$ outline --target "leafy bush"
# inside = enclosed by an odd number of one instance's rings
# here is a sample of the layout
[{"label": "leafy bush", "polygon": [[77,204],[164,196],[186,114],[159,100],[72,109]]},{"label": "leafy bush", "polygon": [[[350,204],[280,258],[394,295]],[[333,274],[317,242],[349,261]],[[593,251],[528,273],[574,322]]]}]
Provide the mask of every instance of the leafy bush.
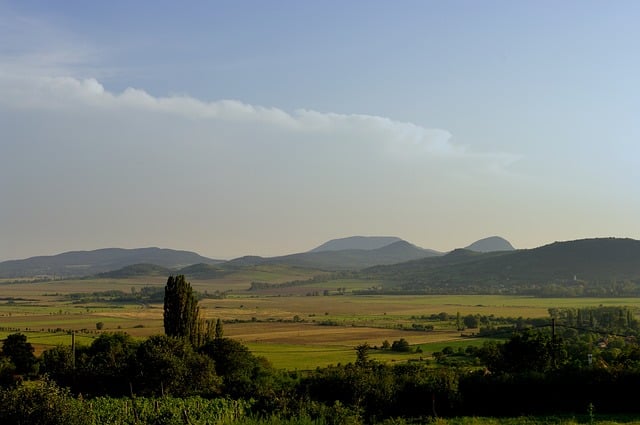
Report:
[{"label": "leafy bush", "polygon": [[0,422],[4,425],[85,425],[84,410],[81,401],[72,397],[67,389],[60,388],[54,383],[47,379],[37,381],[25,382],[14,388],[0,391]]},{"label": "leafy bush", "polygon": [[393,341],[391,348],[392,351],[401,352],[410,352],[411,348],[408,341],[406,341],[403,337],[399,340]]}]

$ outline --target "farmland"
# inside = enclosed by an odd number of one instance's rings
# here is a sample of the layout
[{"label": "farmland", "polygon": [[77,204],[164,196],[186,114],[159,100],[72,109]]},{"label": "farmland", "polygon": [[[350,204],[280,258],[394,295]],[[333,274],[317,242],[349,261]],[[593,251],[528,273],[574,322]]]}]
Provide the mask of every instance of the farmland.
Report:
[{"label": "farmland", "polygon": [[[581,414],[595,424],[591,402],[603,413],[633,413],[633,405],[614,372],[636,358],[634,337],[618,338],[619,333],[638,335],[636,298],[539,298],[510,295],[418,295],[364,294],[358,290],[378,285],[375,281],[355,279],[351,276],[325,281],[312,271],[263,264],[214,278],[190,280],[198,295],[199,317],[224,324],[196,352],[185,340],[165,337],[163,320],[166,277],[158,275],[10,283],[0,283],[0,338],[13,342],[25,336],[40,357],[38,373],[55,378],[55,384],[42,379],[43,391],[49,395],[48,385],[68,386],[70,393],[58,393],[71,408],[83,402],[70,394],[80,393],[88,397],[108,396],[108,403],[122,402],[122,396],[132,393],[144,397],[190,397],[200,394],[256,402],[250,413],[288,411],[293,424],[306,415],[353,417],[353,423],[374,423],[384,415],[423,418],[434,415],[434,405],[443,416],[478,416],[564,413],[570,421]],[[551,337],[551,313],[560,320],[562,342]],[[156,399],[150,398],[153,414],[174,415]],[[575,401],[560,406],[551,402],[567,393],[576,394]],[[594,325],[590,334],[578,335],[576,324]],[[597,368],[587,365],[586,352],[591,353]],[[515,332],[529,327],[544,328],[539,332]],[[23,399],[19,392],[29,384],[7,393]],[[73,338],[78,346],[75,357],[69,347]],[[602,329],[612,336],[602,346]],[[422,403],[429,396],[436,405]],[[447,418],[436,423],[458,423]],[[78,361],[70,368],[67,360]]]},{"label": "farmland", "polygon": [[[483,344],[482,338],[468,338],[474,331],[458,332],[454,320],[433,321],[428,318],[443,313],[452,316],[476,315],[502,317],[546,318],[550,307],[591,307],[614,305],[636,308],[637,300],[632,298],[537,298],[517,296],[479,295],[432,295],[414,296],[392,295],[353,295],[352,291],[372,285],[370,281],[348,280],[315,283],[295,288],[249,291],[250,282],[257,281],[277,283],[312,277],[312,271],[278,266],[261,266],[217,279],[192,280],[193,289],[201,293],[223,293],[224,297],[200,299],[202,315],[208,319],[221,319],[225,325],[225,335],[243,342],[257,355],[266,357],[279,369],[306,369],[353,361],[355,346],[365,343],[377,348],[384,342],[404,338],[413,346],[420,346],[423,352],[407,354],[372,351],[372,358],[382,361],[394,362],[427,357],[446,346],[459,347]],[[1,283],[3,297],[0,303],[0,337],[16,331],[24,332],[38,352],[56,345],[70,343],[69,331],[76,331],[78,344],[89,344],[102,332],[122,331],[138,338],[163,333],[162,302],[147,303],[120,302],[105,296],[91,296],[108,292],[139,293],[144,287],[153,287],[160,291],[164,287],[165,279],[158,276],[138,277],[125,279],[83,279],[28,283]],[[428,331],[416,326],[431,326]]]}]

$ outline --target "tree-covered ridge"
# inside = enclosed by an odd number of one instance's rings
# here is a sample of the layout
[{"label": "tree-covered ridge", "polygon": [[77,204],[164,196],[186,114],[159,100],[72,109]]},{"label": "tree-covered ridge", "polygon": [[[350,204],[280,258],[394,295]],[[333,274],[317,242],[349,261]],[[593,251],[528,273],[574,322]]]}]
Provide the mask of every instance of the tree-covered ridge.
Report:
[{"label": "tree-covered ridge", "polygon": [[386,290],[432,293],[484,293],[521,294],[543,296],[640,296],[640,240],[607,238],[554,243],[539,248],[506,252],[480,253],[463,250],[456,250],[444,256],[423,259],[394,265],[373,267],[359,273],[362,278],[383,280]]},{"label": "tree-covered ridge", "polygon": [[477,241],[465,247],[465,249],[477,252],[483,252],[506,251],[511,251],[515,249],[510,242],[503,238],[498,236],[493,236],[491,237],[485,238]]},{"label": "tree-covered ridge", "polygon": [[158,266],[167,269],[178,269],[186,266],[200,263],[213,264],[221,263],[221,261],[204,257],[194,252],[151,247],[132,249],[108,248],[89,251],[72,251],[50,256],[41,256],[18,260],[12,260],[0,262],[0,277],[6,278],[44,276],[53,277],[76,276],[88,276],[117,270],[127,266],[142,264]]}]

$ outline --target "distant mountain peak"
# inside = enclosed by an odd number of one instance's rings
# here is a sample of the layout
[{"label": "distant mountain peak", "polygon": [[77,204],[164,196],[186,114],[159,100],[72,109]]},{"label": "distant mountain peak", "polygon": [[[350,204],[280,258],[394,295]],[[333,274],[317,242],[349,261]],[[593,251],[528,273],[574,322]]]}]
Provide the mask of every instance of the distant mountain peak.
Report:
[{"label": "distant mountain peak", "polygon": [[503,238],[498,236],[492,236],[477,241],[464,248],[471,251],[480,252],[510,251],[516,250],[515,249],[510,242]]},{"label": "distant mountain peak", "polygon": [[215,264],[223,261],[203,257],[195,252],[154,247],[129,249],[117,248],[105,248],[89,251],[70,251],[55,255],[33,257],[21,260],[11,260],[0,263],[0,277],[12,278],[17,277],[52,276],[60,277],[77,276],[87,276],[119,270],[127,266],[137,266],[122,272],[130,274],[153,265],[169,269],[174,269],[197,263],[204,263]]},{"label": "distant mountain peak", "polygon": [[336,251],[349,250],[373,250],[381,248],[396,242],[402,241],[403,240],[397,237],[381,236],[353,236],[349,237],[334,239],[330,240],[315,248],[309,251],[310,252]]}]

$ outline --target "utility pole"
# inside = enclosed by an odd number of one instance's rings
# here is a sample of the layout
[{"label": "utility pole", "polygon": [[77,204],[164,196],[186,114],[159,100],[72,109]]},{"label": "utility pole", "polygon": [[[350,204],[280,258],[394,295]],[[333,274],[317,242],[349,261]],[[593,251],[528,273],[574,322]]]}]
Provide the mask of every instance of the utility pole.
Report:
[{"label": "utility pole", "polygon": [[71,333],[71,341],[72,361],[72,367],[75,372],[76,364],[76,359],[75,340],[75,331],[72,330]]},{"label": "utility pole", "polygon": [[552,322],[551,324],[552,328],[552,343],[551,341],[552,348],[551,352],[552,360],[552,364],[555,369],[556,365],[556,360],[557,362],[556,355],[556,323],[555,318],[551,318]]}]

